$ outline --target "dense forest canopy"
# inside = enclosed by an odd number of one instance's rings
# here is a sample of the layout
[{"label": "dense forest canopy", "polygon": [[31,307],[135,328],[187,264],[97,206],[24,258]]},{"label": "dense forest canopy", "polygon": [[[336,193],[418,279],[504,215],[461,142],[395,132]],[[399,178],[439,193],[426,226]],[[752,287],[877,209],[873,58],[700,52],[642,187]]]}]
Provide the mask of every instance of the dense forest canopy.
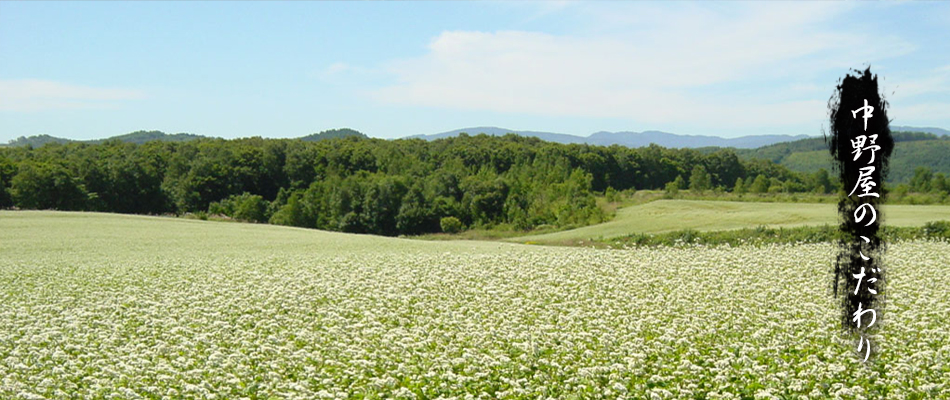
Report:
[{"label": "dense forest canopy", "polygon": [[[605,216],[595,201],[595,194],[636,189],[681,189],[753,192],[830,192],[837,189],[824,169],[812,174],[797,173],[768,160],[742,160],[733,150],[705,151],[663,148],[655,145],[639,148],[557,144],[519,136],[462,136],[432,141],[373,139],[336,131],[346,137],[314,141],[291,139],[199,139],[179,142],[155,141],[139,144],[110,140],[99,144],[75,143],[0,148],[0,206],[28,209],[85,210],[145,214],[211,212],[245,220],[332,230],[390,235],[440,232],[446,225],[446,218],[456,219],[464,227],[489,227],[503,223],[524,230],[543,225],[565,227],[599,222]],[[458,229],[450,219],[448,225]]]}]

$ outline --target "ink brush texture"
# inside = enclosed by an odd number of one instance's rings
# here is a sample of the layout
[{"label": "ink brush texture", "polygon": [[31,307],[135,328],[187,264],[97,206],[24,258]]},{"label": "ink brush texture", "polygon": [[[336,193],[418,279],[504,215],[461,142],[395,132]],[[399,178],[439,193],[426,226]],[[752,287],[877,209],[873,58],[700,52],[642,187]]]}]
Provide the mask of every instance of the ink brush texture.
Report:
[{"label": "ink brush texture", "polygon": [[880,95],[877,75],[873,75],[869,67],[863,71],[855,71],[842,79],[829,103],[831,130],[829,145],[835,168],[843,187],[838,204],[841,222],[838,254],[835,262],[834,293],[841,298],[841,324],[848,332],[859,336],[858,352],[866,359],[874,352],[867,336],[880,329],[884,304],[885,269],[883,258],[886,246],[879,234],[883,218],[880,207],[886,196],[882,186],[887,174],[888,163],[894,144],[888,124],[886,100]]}]

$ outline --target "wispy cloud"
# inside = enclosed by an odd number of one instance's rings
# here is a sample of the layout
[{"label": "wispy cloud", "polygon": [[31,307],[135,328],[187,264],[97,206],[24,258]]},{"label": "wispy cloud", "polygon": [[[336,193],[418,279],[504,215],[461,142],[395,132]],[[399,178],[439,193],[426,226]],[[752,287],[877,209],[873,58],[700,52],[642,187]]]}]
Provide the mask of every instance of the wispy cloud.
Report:
[{"label": "wispy cloud", "polygon": [[67,109],[82,109],[115,108],[123,101],[141,99],[145,97],[144,92],[137,90],[114,88],[105,88],[68,84],[54,81],[30,79],[20,80],[0,80],[0,111],[27,112]]},{"label": "wispy cloud", "polygon": [[352,68],[346,63],[341,62],[337,62],[330,65],[323,71],[325,75],[332,75],[347,71]]},{"label": "wispy cloud", "polygon": [[[614,27],[592,36],[562,35],[520,31],[447,31],[436,37],[422,57],[394,61],[386,66],[397,82],[374,92],[375,99],[388,103],[456,109],[587,117],[618,117],[654,124],[666,124],[674,121],[716,125],[721,128],[771,126],[823,120],[826,100],[789,92],[776,102],[774,94],[745,90],[704,90],[712,86],[740,82],[744,88],[761,84],[791,86],[779,81],[809,73],[852,67],[856,59],[866,63],[912,51],[912,46],[896,37],[870,37],[866,34],[832,29],[829,21],[849,9],[849,5],[817,3],[739,4],[726,9],[695,6],[674,9],[636,4],[627,12],[614,12],[601,18]],[[804,79],[799,85],[812,83]]]},{"label": "wispy cloud", "polygon": [[898,103],[890,103],[890,108],[888,111],[888,117],[894,119],[893,124],[898,125],[905,125],[910,124],[938,126],[950,119],[950,103],[946,102],[937,102],[910,104],[896,102]]},{"label": "wispy cloud", "polygon": [[912,98],[920,95],[932,93],[946,93],[950,92],[950,65],[946,65],[939,68],[933,69],[919,76],[903,79],[897,79],[893,90],[895,99],[903,99]]}]

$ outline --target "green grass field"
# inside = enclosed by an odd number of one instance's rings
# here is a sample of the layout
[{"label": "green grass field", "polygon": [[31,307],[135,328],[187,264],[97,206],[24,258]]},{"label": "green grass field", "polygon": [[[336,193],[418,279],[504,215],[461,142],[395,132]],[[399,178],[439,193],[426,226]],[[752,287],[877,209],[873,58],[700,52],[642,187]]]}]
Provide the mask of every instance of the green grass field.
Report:
[{"label": "green grass field", "polygon": [[[508,239],[515,242],[568,243],[581,240],[604,239],[639,233],[654,234],[691,229],[701,231],[729,230],[761,226],[776,227],[792,227],[808,225],[837,224],[837,212],[835,204],[795,203],[774,203],[694,200],[659,200],[618,209],[615,218],[608,222],[576,229],[538,235],[529,235]],[[950,206],[942,205],[923,206],[915,205],[887,205],[882,208],[885,224],[895,226],[921,226],[930,221],[950,220]]]},{"label": "green grass field", "polygon": [[833,248],[828,244],[662,248],[607,250],[471,241],[427,241],[342,234],[275,226],[91,213],[0,211],[0,398],[7,399],[226,399],[449,399],[621,398],[642,399],[925,399],[938,398],[950,388],[950,308],[950,243],[921,241],[892,243],[886,258],[889,274],[884,330],[871,339],[879,352],[877,362],[864,366],[853,352],[856,341],[840,337],[837,306],[829,290]]}]

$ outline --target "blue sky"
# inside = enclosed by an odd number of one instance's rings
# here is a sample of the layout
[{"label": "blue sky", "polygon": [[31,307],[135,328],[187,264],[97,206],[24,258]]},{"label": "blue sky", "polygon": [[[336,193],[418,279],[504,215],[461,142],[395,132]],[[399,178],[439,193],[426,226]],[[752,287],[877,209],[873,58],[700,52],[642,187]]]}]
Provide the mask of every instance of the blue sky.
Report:
[{"label": "blue sky", "polygon": [[331,128],[352,127],[375,137],[392,138],[481,125],[586,135],[596,131],[647,130],[729,137],[757,134],[819,134],[826,123],[827,102],[837,81],[850,69],[868,66],[881,77],[894,125],[950,127],[950,2],[877,2],[873,3],[779,2],[331,2],[0,2],[0,142],[37,133],[76,139],[101,138],[143,129],[227,137],[297,137]]}]

